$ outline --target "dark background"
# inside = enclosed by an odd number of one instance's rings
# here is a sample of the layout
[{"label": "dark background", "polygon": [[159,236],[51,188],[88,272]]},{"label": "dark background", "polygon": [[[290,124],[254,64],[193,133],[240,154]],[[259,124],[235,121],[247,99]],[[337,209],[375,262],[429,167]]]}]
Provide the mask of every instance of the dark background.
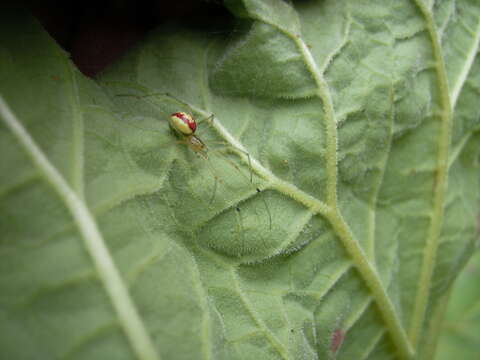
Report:
[{"label": "dark background", "polygon": [[45,1],[25,1],[21,4],[28,9],[39,21],[50,35],[70,54],[72,60],[83,74],[92,78],[119,58],[131,47],[143,39],[149,31],[165,23],[179,23],[183,26],[205,30],[212,29],[212,31],[233,22],[233,18],[223,5],[222,1],[190,0],[158,1],[160,0],[138,1],[105,0],[101,1],[69,1],[47,0]]}]

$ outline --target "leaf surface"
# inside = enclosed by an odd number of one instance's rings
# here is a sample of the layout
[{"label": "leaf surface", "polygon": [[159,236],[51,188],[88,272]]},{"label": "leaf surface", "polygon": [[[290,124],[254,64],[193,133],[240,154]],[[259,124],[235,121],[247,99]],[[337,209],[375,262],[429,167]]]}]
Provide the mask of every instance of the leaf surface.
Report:
[{"label": "leaf surface", "polygon": [[[261,359],[432,359],[448,291],[474,248],[479,207],[480,122],[478,117],[480,8],[475,1],[438,2],[306,1],[292,3],[269,1],[226,2],[233,14],[243,22],[242,33],[214,34],[169,27],[158,30],[95,81],[82,76],[40,26],[22,11],[2,12],[0,50],[1,127],[0,132],[0,230],[0,351],[4,357],[19,359]],[[168,128],[169,113],[188,110],[199,120],[198,135],[208,148],[208,159],[197,156]]]},{"label": "leaf surface", "polygon": [[478,280],[480,265],[480,253],[477,252],[470,260],[465,268],[460,275],[453,289],[443,325],[439,343],[437,359],[448,359],[455,356],[466,359],[475,358],[478,352],[479,345],[480,319],[480,296],[478,286],[475,286]]}]

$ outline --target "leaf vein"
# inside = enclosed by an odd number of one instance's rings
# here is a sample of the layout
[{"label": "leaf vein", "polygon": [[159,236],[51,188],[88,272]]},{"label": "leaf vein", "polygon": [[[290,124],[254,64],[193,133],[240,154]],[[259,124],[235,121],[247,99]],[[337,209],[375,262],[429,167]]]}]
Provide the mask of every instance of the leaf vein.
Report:
[{"label": "leaf vein", "polygon": [[451,107],[452,111],[454,110],[459,96],[461,91],[467,80],[468,75],[472,67],[479,49],[480,43],[480,17],[474,33],[475,37],[472,43],[472,47],[467,51],[467,55],[465,63],[458,77],[456,82],[453,84],[450,98],[451,100]]},{"label": "leaf vein", "polygon": [[417,292],[409,330],[409,338],[415,350],[417,347],[422,326],[425,320],[426,309],[430,295],[431,280],[435,266],[437,250],[439,245],[439,238],[443,221],[444,211],[444,201],[448,178],[448,161],[452,121],[451,111],[451,99],[449,95],[447,78],[444,61],[442,56],[440,43],[433,19],[430,12],[426,7],[424,3],[418,0],[414,0],[426,22],[428,33],[431,41],[440,96],[440,105],[442,109],[439,114],[440,122],[440,128],[438,148],[437,169],[434,175],[435,178],[433,192],[432,211],[429,228],[423,253],[423,259],[417,285]]},{"label": "leaf vein", "polygon": [[132,300],[101,234],[91,213],[84,202],[77,195],[54,166],[50,162],[19,121],[0,96],[0,113],[3,119],[31,159],[34,164],[41,172],[47,182],[51,185],[72,215],[83,238],[87,250],[91,256],[101,280],[116,312],[133,349],[140,360],[152,360],[159,359],[157,352]]}]

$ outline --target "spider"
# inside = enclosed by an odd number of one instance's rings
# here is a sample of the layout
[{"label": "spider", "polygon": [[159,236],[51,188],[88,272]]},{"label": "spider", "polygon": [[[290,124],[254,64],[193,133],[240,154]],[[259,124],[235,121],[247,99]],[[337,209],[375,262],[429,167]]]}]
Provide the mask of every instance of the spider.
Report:
[{"label": "spider", "polygon": [[[155,94],[149,94],[140,96],[128,94],[119,94],[116,96],[127,96],[141,98],[156,96],[165,96],[173,99],[184,107],[188,108],[190,112],[178,111],[171,114],[168,120],[170,128],[179,140],[178,142],[187,146],[190,150],[208,163],[208,166],[215,180],[213,192],[209,203],[210,205],[214,202],[216,195],[218,182],[222,182],[221,178],[217,175],[214,167],[211,163],[208,155],[209,151],[206,144],[196,133],[199,122],[197,122],[191,114],[194,112],[190,105],[180,100],[168,93]],[[221,143],[237,152],[244,154],[247,160],[249,168],[249,184],[253,187],[253,174],[250,155],[245,151],[227,143],[223,142]],[[265,199],[262,198],[265,208],[269,218],[269,229],[272,225],[271,214]],[[239,172],[242,176],[247,177],[234,162],[226,158],[224,159]],[[206,121],[211,124],[214,118],[213,113],[202,121]],[[259,193],[262,191],[257,187],[255,187],[255,192]],[[236,207],[237,214],[240,212],[240,208]]]}]

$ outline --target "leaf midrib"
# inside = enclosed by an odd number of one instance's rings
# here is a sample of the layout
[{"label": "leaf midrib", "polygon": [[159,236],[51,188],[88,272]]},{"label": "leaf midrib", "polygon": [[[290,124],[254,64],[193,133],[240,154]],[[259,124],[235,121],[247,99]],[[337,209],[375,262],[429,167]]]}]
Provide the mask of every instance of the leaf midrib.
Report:
[{"label": "leaf midrib", "polygon": [[[300,35],[292,34],[274,24],[252,14],[253,18],[275,28],[290,38],[297,46],[317,86],[317,95],[323,103],[326,120],[326,150],[327,156],[326,160],[327,188],[327,200],[326,204],[321,201],[310,196],[292,185],[288,184],[289,191],[284,192],[286,183],[275,177],[269,179],[276,179],[275,183],[281,186],[271,186],[299,201],[303,204],[310,203],[312,210],[323,216],[329,221],[360,274],[370,291],[388,328],[392,338],[401,357],[407,360],[413,356],[413,351],[397,313],[382,284],[380,277],[368,260],[366,255],[343,218],[338,207],[337,194],[337,145],[338,141],[337,126],[333,104],[329,90],[321,72],[307,46],[302,40]],[[265,169],[265,172],[271,173]],[[291,196],[295,193],[295,197]]]},{"label": "leaf midrib", "polygon": [[432,46],[433,56],[435,60],[435,68],[440,95],[440,105],[441,109],[440,116],[440,131],[438,141],[438,148],[437,169],[434,175],[435,179],[434,183],[431,219],[424,248],[420,274],[418,278],[417,289],[409,330],[409,338],[414,348],[417,349],[419,338],[424,321],[427,308],[427,304],[430,297],[431,284],[436,261],[436,256],[439,244],[439,238],[443,222],[444,210],[444,200],[448,178],[448,158],[450,150],[450,143],[452,123],[452,115],[451,100],[449,95],[447,78],[445,65],[437,32],[431,13],[431,9],[428,9],[424,3],[418,0],[414,0],[421,13],[425,20],[428,33]]}]

